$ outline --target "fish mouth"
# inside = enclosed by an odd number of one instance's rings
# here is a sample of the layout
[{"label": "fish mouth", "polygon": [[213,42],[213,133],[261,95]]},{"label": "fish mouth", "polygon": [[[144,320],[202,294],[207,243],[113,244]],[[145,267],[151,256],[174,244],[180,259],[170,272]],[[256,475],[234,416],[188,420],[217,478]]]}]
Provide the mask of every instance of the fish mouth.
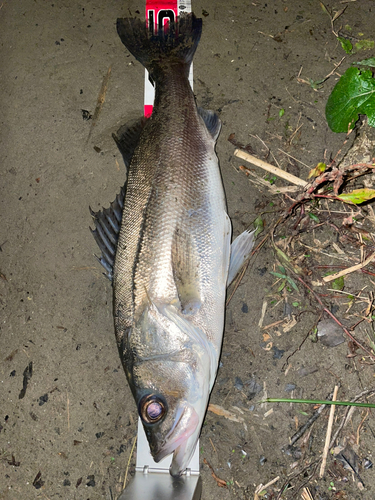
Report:
[{"label": "fish mouth", "polygon": [[171,475],[176,476],[180,476],[187,467],[194,452],[200,430],[199,425],[200,420],[198,414],[191,405],[180,409],[177,413],[175,421],[172,428],[165,438],[165,443],[155,454],[153,458],[157,462],[174,452],[173,458],[170,470]]}]

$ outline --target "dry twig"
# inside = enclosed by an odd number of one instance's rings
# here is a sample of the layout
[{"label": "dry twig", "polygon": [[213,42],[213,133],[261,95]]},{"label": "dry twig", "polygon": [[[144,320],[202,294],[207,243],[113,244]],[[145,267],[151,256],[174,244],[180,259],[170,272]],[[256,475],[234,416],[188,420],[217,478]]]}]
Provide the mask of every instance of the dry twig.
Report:
[{"label": "dry twig", "polygon": [[375,257],[375,252],[374,252],[369,256],[362,262],[351,267],[345,269],[339,272],[322,278],[325,283],[329,282],[346,275],[361,269],[371,262]]},{"label": "dry twig", "polygon": [[367,349],[353,336],[327,307],[325,307],[323,303],[319,297],[310,286],[309,286],[297,275],[295,275],[296,279],[302,283],[310,292],[318,302],[326,313],[341,327],[346,335],[360,348],[369,355],[372,360],[375,361],[375,355]]},{"label": "dry twig", "polygon": [[104,103],[110,77],[111,71],[111,65],[108,69],[106,74],[103,79],[102,84],[97,101],[96,107],[94,113],[87,141],[88,142],[92,134],[92,132],[97,123],[100,113]]},{"label": "dry twig", "polygon": [[272,480],[265,485],[262,484],[262,483],[256,488],[254,496],[254,500],[259,500],[264,497],[262,496],[261,498],[259,495],[261,492],[265,490],[278,481],[280,477],[278,476]]},{"label": "dry twig", "polygon": [[226,481],[218,477],[215,473],[213,468],[208,461],[204,457],[203,462],[209,467],[211,471],[212,476],[216,481],[219,487],[226,488],[227,488],[227,484]]},{"label": "dry twig", "polygon": [[[323,452],[321,468],[320,469],[319,477],[322,478],[324,475],[329,448],[332,431],[333,421],[335,410],[335,405],[332,405],[330,409],[330,413],[329,418],[327,429],[325,444]],[[332,401],[336,401],[338,389],[339,389],[339,386],[335,386],[334,392],[333,394]]]},{"label": "dry twig", "polygon": [[276,167],[245,152],[238,149],[235,149],[234,155],[267,171],[289,182],[298,186],[305,187],[308,183],[305,181]]},{"label": "dry twig", "polygon": [[133,443],[129,457],[127,464],[124,480],[123,484],[123,488],[124,490],[126,486],[126,482],[129,468],[131,459],[133,454],[134,450],[137,440],[137,435],[136,435],[133,441]]}]

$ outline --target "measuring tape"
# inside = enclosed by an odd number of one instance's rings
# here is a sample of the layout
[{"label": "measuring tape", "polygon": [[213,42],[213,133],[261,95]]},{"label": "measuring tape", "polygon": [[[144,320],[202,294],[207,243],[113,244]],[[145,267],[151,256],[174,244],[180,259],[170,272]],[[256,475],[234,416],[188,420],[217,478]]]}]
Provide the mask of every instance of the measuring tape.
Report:
[{"label": "measuring tape", "polygon": [[[149,28],[154,30],[155,34],[159,28],[166,25],[172,21],[176,21],[176,18],[182,13],[187,13],[191,12],[191,1],[186,1],[186,2],[174,0],[175,1],[146,0],[146,18]],[[153,107],[154,97],[154,88],[149,79],[148,71],[145,69],[144,107],[144,116],[147,118],[151,116]],[[191,87],[193,88],[193,63],[190,68],[189,79]]]}]

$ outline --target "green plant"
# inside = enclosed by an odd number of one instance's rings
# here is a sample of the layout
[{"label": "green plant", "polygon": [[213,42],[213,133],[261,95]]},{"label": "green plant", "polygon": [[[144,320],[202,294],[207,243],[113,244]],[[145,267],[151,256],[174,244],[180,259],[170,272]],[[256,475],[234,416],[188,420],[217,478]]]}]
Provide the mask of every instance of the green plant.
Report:
[{"label": "green plant", "polygon": [[371,70],[362,70],[356,67],[352,67],[347,69],[335,86],[327,101],[326,108],[326,118],[329,126],[333,132],[342,133],[346,133],[353,128],[361,113],[367,115],[369,125],[375,128],[375,81]]}]

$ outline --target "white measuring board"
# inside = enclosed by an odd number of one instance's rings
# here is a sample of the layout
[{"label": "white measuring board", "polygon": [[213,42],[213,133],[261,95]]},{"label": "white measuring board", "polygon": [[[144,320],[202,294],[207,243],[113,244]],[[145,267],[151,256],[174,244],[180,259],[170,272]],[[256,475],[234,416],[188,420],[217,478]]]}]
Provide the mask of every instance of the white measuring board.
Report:
[{"label": "white measuring board", "polygon": [[[164,25],[170,21],[168,20],[176,20],[176,17],[182,13],[191,12],[191,1],[178,1],[148,0],[146,3],[146,19],[149,25],[154,23],[154,29],[156,33],[159,25]],[[149,75],[147,70],[145,70],[144,106],[144,116],[147,117],[151,116],[154,99],[154,88],[149,79]],[[193,88],[193,63],[190,68],[189,79],[191,87]]]}]

